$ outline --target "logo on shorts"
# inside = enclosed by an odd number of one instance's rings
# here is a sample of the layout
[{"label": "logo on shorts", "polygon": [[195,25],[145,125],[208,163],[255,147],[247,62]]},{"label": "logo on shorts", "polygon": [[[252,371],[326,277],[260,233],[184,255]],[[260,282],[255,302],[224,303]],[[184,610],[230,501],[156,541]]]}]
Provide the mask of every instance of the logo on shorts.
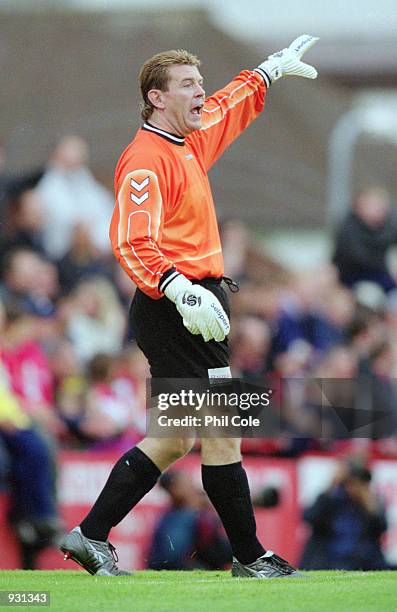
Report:
[{"label": "logo on shorts", "polygon": [[197,305],[200,306],[201,304],[201,297],[196,295],[192,294],[187,295],[185,294],[182,299],[182,303],[192,307]]}]

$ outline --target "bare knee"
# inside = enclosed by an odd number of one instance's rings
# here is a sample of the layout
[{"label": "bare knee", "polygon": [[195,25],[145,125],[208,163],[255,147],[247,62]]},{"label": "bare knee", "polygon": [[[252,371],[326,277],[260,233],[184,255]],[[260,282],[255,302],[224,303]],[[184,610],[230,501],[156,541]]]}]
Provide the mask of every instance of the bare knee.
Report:
[{"label": "bare knee", "polygon": [[137,446],[150,458],[161,471],[165,470],[171,464],[189,452],[193,446],[195,441],[194,438],[154,438],[146,437]]},{"label": "bare knee", "polygon": [[194,438],[175,438],[177,439],[172,439],[170,448],[172,454],[175,458],[174,461],[182,457],[189,452],[192,448],[194,444],[195,440]]},{"label": "bare knee", "polygon": [[224,465],[237,462],[241,460],[241,450],[240,452],[241,440],[238,438],[203,438],[201,441],[201,451],[202,463],[205,465]]}]

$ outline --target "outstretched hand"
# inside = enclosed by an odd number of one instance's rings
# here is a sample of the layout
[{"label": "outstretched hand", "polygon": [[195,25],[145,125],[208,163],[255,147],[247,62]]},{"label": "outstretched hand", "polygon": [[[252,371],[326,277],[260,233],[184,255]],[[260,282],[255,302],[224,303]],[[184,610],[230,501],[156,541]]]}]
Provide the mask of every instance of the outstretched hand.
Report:
[{"label": "outstretched hand", "polygon": [[306,78],[315,79],[318,73],[314,67],[301,61],[302,57],[320,38],[305,34],[298,37],[286,48],[269,56],[256,70],[260,72],[269,85],[283,76],[300,76]]}]

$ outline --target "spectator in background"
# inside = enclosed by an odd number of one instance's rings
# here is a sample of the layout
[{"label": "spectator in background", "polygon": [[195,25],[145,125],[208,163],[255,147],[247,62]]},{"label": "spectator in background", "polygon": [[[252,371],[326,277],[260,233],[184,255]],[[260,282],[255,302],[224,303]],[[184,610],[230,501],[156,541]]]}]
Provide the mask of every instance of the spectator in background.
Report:
[{"label": "spectator in background", "polygon": [[353,319],[355,312],[355,307],[354,298],[351,292],[338,285],[334,285],[325,293],[316,305],[314,310],[307,319],[306,324],[306,340],[310,342],[316,351],[325,353],[333,347],[340,344],[346,340],[346,332]]},{"label": "spectator in background", "polygon": [[397,434],[397,392],[394,377],[393,378],[396,362],[396,355],[393,344],[388,341],[384,341],[375,348],[369,356],[368,367],[368,378],[366,379],[367,385],[366,389],[361,384],[363,400],[362,404],[372,411],[373,416],[368,433],[368,436],[376,439],[390,437]]},{"label": "spectator in background", "polygon": [[104,354],[96,354],[87,365],[87,375],[81,373],[73,346],[70,342],[63,341],[55,347],[52,356],[53,371],[56,378],[56,405],[60,416],[68,427],[68,436],[63,439],[69,445],[88,447],[95,450],[115,450],[120,451],[130,447],[132,442],[138,442],[146,433],[146,379],[148,375],[147,367],[136,347],[125,351],[122,355],[114,357]]},{"label": "spectator in background", "polygon": [[63,295],[67,295],[80,281],[90,277],[102,275],[110,275],[110,266],[94,244],[92,236],[92,232],[89,224],[83,221],[76,223],[72,236],[70,248],[64,256],[59,260],[57,265],[61,290]]},{"label": "spectator in background", "polygon": [[355,352],[360,362],[360,364],[368,358],[370,354],[387,336],[385,322],[380,314],[367,309],[359,308],[346,331],[347,341]]},{"label": "spectator in background", "polygon": [[71,341],[81,364],[85,364],[97,354],[102,352],[114,355],[121,351],[124,339],[126,323],[125,316],[117,295],[112,285],[105,277],[94,277],[87,280],[83,280],[76,286],[71,295],[66,301],[62,308],[62,315],[65,322],[67,335]]},{"label": "spectator in background", "polygon": [[8,457],[8,474],[11,496],[11,505],[9,513],[9,519],[14,528],[21,547],[22,565],[23,569],[34,569],[37,555],[42,549],[51,544],[56,544],[61,528],[57,513],[54,493],[53,464],[47,443],[33,421],[22,409],[17,396],[8,385],[13,382],[2,358],[5,341],[6,310],[0,301],[0,438]]},{"label": "spectator in background", "polygon": [[55,301],[58,289],[58,278],[55,266],[30,249],[22,248],[17,248],[8,252],[1,263],[2,279],[0,286],[0,293],[5,299],[12,298],[17,298],[21,307],[27,312],[47,317],[55,312]]},{"label": "spectator in background", "polygon": [[23,413],[16,398],[0,381],[0,439],[3,443],[7,453],[9,462],[9,479],[11,498],[11,504],[9,512],[9,520],[13,527],[21,547],[22,565],[23,569],[34,569],[36,556],[45,547],[56,544],[61,528],[54,499],[52,459],[47,445],[40,432],[35,429],[29,417]]},{"label": "spectator in background", "polygon": [[397,394],[395,384],[395,377],[397,358],[394,346],[392,329],[386,325],[391,323],[386,309],[386,320],[378,314],[364,311],[358,314],[350,327],[349,332],[352,348],[358,359],[357,386],[358,394],[356,400],[357,408],[367,411],[372,416],[366,430],[362,430],[362,435],[375,439],[389,437],[396,434],[397,426]]},{"label": "spectator in background", "polygon": [[251,381],[262,380],[266,370],[267,356],[270,346],[270,331],[265,321],[257,317],[249,316],[239,318],[231,340],[232,359],[231,364],[234,375]]},{"label": "spectator in background", "polygon": [[352,464],[340,468],[330,488],[319,496],[311,507],[304,510],[304,520],[312,527],[312,534],[306,545],[300,565],[302,569],[312,570],[317,569],[365,570],[383,570],[388,568],[381,549],[380,538],[387,528],[387,524],[384,511],[380,501],[370,488],[371,474],[367,468]]},{"label": "spectator in background", "polygon": [[309,343],[303,340],[298,340],[291,344],[286,352],[278,354],[274,361],[274,368],[270,374],[270,380],[274,381],[276,405],[280,406],[281,431],[272,453],[281,456],[296,456],[308,450],[318,450],[320,446],[319,441],[315,439],[317,431],[317,421],[307,409],[305,403],[308,381],[311,372],[310,368],[313,354],[313,349]]},{"label": "spectator in background", "polygon": [[289,346],[298,341],[306,341],[319,351],[334,343],[343,332],[338,328],[339,320],[332,320],[324,305],[330,294],[338,291],[336,280],[336,273],[333,267],[327,264],[317,268],[304,271],[294,276],[287,287],[279,294],[277,315],[272,322],[273,339],[272,346],[272,356],[288,351]]},{"label": "spectator in background", "polygon": [[43,240],[43,229],[45,220],[43,210],[43,203],[37,191],[30,188],[21,191],[14,197],[9,200],[6,210],[4,240],[0,246],[0,258],[2,259],[6,253],[19,247],[28,249],[36,252],[41,255],[45,255]]},{"label": "spectator in background", "polygon": [[9,200],[18,198],[20,194],[26,190],[33,190],[42,176],[43,172],[42,168],[16,175],[7,171],[7,157],[5,145],[0,142],[0,244],[6,237],[6,233],[7,211]]},{"label": "spectator in background", "polygon": [[333,261],[338,269],[341,283],[350,288],[362,281],[372,281],[388,292],[396,287],[395,279],[391,275],[387,267],[386,256],[390,247],[397,243],[397,218],[391,209],[389,194],[383,188],[372,187],[361,192],[356,199],[351,210],[340,226],[337,233]]},{"label": "spectator in background", "polygon": [[35,317],[25,312],[21,303],[15,300],[10,300],[5,303],[6,318],[2,334],[2,362],[9,379],[12,391],[18,398],[23,409],[42,430],[47,435],[55,436],[63,431],[63,425],[54,410],[54,381],[47,355],[37,339],[37,330]]},{"label": "spectator in background", "polygon": [[312,380],[308,381],[305,400],[305,408],[312,421],[312,437],[317,438],[327,438],[332,440],[351,437],[360,424],[359,414],[356,410],[359,406],[360,397],[357,377],[358,371],[358,362],[354,351],[348,346],[334,346],[323,358],[316,368],[312,372]]},{"label": "spectator in background", "polygon": [[96,449],[110,449],[122,452],[131,447],[131,442],[128,430],[132,420],[131,416],[133,399],[127,399],[118,395],[113,385],[114,375],[115,359],[105,354],[98,354],[88,363],[88,384],[85,402],[85,407],[79,427],[80,431],[90,443],[90,447]]},{"label": "spectator in background", "polygon": [[170,506],[161,516],[155,528],[149,553],[148,568],[155,570],[190,570],[195,568],[206,569],[224,569],[231,561],[231,550],[220,521],[213,511],[209,506],[206,496],[194,486],[188,473],[180,470],[173,470],[165,473],[160,479],[160,485],[170,496]]},{"label": "spectator in background", "polygon": [[131,412],[130,416],[131,420],[131,435],[133,435],[138,439],[142,439],[146,433],[147,417],[146,401],[147,387],[147,382],[150,377],[150,372],[148,363],[142,352],[135,343],[127,346],[115,361],[115,368],[114,379],[112,385],[118,397],[128,401]]},{"label": "spectator in background", "polygon": [[112,196],[94,177],[88,168],[89,154],[87,143],[80,136],[68,135],[61,139],[55,148],[50,160],[48,168],[38,185],[39,192],[44,201],[46,224],[44,232],[44,242],[47,253],[54,260],[62,258],[69,250],[71,246],[73,232],[77,223],[82,221],[87,223],[92,232],[92,239],[97,249],[102,253],[110,253],[110,247],[108,232],[109,223],[114,203]]},{"label": "spectator in background", "polygon": [[55,394],[55,406],[58,414],[67,427],[62,438],[62,442],[67,445],[82,445],[82,436],[80,435],[79,426],[84,411],[87,386],[87,382],[85,374],[79,365],[73,345],[68,339],[60,338],[57,343],[53,343],[49,352],[49,357],[52,373],[54,378]]},{"label": "spectator in background", "polygon": [[35,429],[29,417],[23,413],[15,396],[0,382],[0,439],[3,443],[7,453],[9,463],[8,470],[11,498],[11,504],[9,512],[9,520],[14,529],[21,548],[21,563],[23,569],[34,569],[37,555],[42,549],[50,545],[56,545],[61,531],[61,525],[58,517],[54,495],[52,458],[47,445],[40,432]]}]

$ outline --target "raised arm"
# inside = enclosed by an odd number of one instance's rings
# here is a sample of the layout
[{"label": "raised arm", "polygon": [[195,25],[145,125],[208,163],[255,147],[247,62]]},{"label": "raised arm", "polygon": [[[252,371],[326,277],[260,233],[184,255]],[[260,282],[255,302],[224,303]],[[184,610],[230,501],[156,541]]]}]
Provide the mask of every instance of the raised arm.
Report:
[{"label": "raised arm", "polygon": [[206,99],[203,110],[202,128],[189,135],[186,140],[204,161],[205,166],[207,170],[216,162],[226,149],[248,126],[260,113],[264,107],[266,87],[264,79],[259,72],[244,70],[225,87]]},{"label": "raised arm", "polygon": [[244,70],[230,83],[210,97],[205,102],[203,110],[203,122],[201,130],[192,133],[187,139],[193,148],[197,148],[208,170],[224,151],[250,124],[260,113],[264,107],[266,91],[272,83],[284,76],[299,76],[312,79],[318,77],[315,68],[301,61],[303,54],[307,51],[317,42],[318,38],[308,35],[301,35],[292,42],[289,47],[271,55],[254,70]]}]

